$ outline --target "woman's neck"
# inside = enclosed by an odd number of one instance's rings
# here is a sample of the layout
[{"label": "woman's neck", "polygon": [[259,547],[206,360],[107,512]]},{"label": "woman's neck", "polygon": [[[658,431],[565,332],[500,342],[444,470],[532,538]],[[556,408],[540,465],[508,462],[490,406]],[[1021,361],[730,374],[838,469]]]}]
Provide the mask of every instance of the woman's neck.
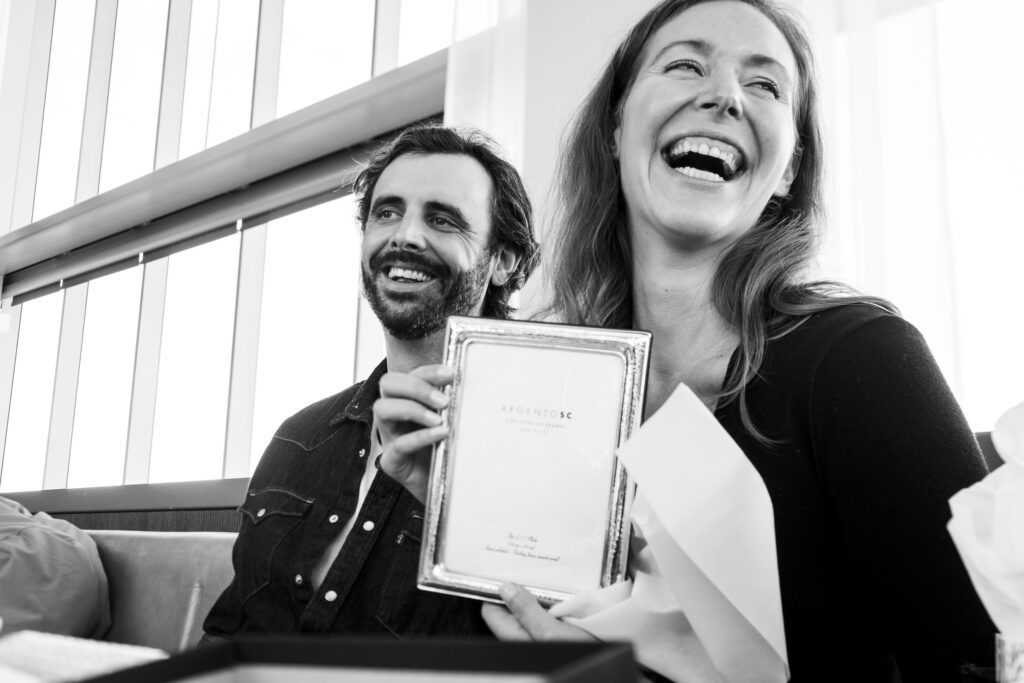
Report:
[{"label": "woman's neck", "polygon": [[657,259],[645,259],[643,269],[634,268],[633,295],[634,327],[652,332],[653,337],[646,409],[648,417],[662,405],[680,383],[684,383],[697,394],[709,409],[713,410],[724,380],[730,356],[740,340],[738,335],[719,314],[712,301],[711,286],[718,260],[691,261],[683,263]]}]

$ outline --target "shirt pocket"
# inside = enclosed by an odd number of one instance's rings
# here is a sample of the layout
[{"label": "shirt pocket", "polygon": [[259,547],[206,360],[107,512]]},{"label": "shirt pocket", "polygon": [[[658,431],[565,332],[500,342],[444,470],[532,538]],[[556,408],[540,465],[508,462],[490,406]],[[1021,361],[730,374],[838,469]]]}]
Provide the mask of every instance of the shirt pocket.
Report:
[{"label": "shirt pocket", "polygon": [[376,619],[394,636],[404,638],[412,636],[465,637],[490,634],[480,615],[479,601],[417,589],[417,584],[423,528],[423,511],[415,510],[405,516],[402,531],[391,541],[395,546],[392,551],[393,560],[381,587]]},{"label": "shirt pocket", "polygon": [[272,568],[278,550],[283,541],[298,528],[309,513],[314,501],[283,489],[275,488],[264,488],[249,491],[239,509],[242,519],[236,550],[236,574],[243,603],[270,583]]}]

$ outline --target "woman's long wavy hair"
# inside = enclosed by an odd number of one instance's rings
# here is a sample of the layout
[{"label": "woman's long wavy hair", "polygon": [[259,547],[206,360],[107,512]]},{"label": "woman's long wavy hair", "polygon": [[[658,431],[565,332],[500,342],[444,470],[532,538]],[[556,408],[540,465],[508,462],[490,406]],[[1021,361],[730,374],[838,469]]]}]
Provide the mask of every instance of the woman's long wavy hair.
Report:
[{"label": "woman's long wavy hair", "polygon": [[[743,426],[759,441],[774,442],[753,424],[746,402],[745,388],[762,367],[768,342],[789,333],[814,313],[851,302],[869,303],[895,313],[896,309],[884,299],[862,295],[835,281],[807,281],[807,270],[818,243],[818,228],[822,219],[823,158],[813,60],[808,39],[795,16],[770,0],[739,0],[759,10],[783,33],[796,59],[799,81],[795,113],[799,169],[786,197],[771,199],[756,224],[725,251],[712,281],[712,301],[718,313],[736,330],[740,338],[737,362],[726,379],[719,399],[723,404],[738,399]],[[567,323],[622,328],[633,326],[631,253],[618,165],[613,146],[614,132],[619,125],[623,104],[641,65],[650,38],[666,23],[691,6],[717,0],[665,0],[649,11],[631,30],[581,107],[563,147],[559,168],[558,203],[549,272],[553,294],[549,313]]]}]

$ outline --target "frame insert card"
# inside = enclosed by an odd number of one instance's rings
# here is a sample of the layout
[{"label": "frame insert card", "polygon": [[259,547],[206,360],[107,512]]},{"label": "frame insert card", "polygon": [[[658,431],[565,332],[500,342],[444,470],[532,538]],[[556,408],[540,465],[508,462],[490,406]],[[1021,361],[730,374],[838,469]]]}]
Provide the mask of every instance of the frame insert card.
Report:
[{"label": "frame insert card", "polygon": [[500,602],[497,590],[504,581],[523,585],[547,605],[622,580],[625,570],[629,532],[628,505],[632,491],[615,451],[641,422],[651,336],[648,332],[452,316],[448,323],[443,362],[455,370],[448,407],[441,415],[450,428],[449,436],[435,448],[430,475],[418,585],[422,589]]}]

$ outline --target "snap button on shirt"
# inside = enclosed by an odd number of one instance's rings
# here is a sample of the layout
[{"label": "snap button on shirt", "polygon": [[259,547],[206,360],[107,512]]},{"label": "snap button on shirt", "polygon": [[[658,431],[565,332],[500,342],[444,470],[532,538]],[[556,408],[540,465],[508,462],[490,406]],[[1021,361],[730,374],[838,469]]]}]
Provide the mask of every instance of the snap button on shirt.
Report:
[{"label": "snap button on shirt", "polygon": [[334,602],[338,596],[337,592],[330,590],[325,594],[324,599],[328,602]]},{"label": "snap button on shirt", "polygon": [[374,530],[375,526],[374,522],[369,520],[363,523],[362,527],[363,529],[368,532]]},{"label": "snap button on shirt", "polygon": [[332,514],[328,519],[328,520],[330,524],[334,524],[338,522],[339,516],[336,514]]},{"label": "snap button on shirt", "polygon": [[303,577],[299,574],[297,574],[294,579],[295,584],[298,585],[302,585],[303,583]]},{"label": "snap button on shirt", "polygon": [[266,509],[265,508],[261,508],[257,513],[256,517],[261,517],[265,515],[266,511]]}]

